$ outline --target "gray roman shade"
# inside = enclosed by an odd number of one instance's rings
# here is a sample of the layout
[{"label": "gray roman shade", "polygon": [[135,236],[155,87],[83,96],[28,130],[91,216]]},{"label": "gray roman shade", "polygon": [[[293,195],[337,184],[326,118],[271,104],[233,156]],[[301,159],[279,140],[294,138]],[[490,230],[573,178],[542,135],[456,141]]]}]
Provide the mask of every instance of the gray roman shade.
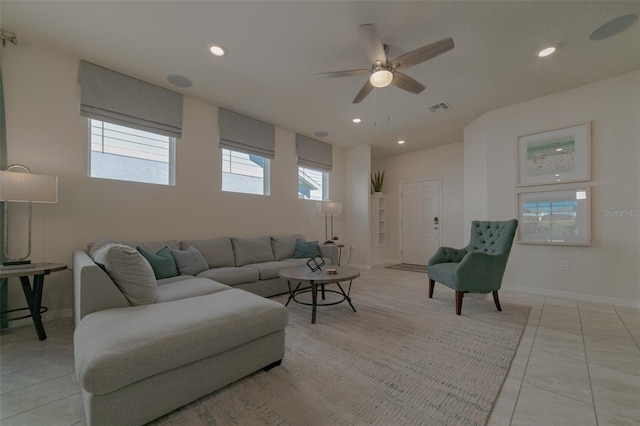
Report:
[{"label": "gray roman shade", "polygon": [[182,130],[182,117],[183,95],[85,61],[81,59],[79,67],[78,81],[81,85],[81,115],[95,119],[167,136],[180,138]]},{"label": "gray roman shade", "polygon": [[314,169],[328,172],[332,172],[332,145],[326,143],[300,134],[296,134],[297,155],[298,159],[297,162],[299,166],[308,167]]},{"label": "gray roman shade", "polygon": [[273,125],[234,112],[223,108],[219,108],[219,115],[218,119],[219,129],[220,148],[223,148],[273,159],[275,150],[275,129]]}]

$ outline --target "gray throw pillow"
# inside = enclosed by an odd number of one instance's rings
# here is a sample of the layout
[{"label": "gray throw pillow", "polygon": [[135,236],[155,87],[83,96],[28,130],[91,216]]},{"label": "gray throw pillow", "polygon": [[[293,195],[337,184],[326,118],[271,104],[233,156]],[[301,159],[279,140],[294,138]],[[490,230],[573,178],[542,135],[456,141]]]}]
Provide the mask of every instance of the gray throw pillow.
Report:
[{"label": "gray throw pillow", "polygon": [[209,269],[208,263],[199,251],[195,247],[191,246],[184,250],[170,250],[174,258],[179,271],[181,275],[191,275],[195,276],[199,273]]},{"label": "gray throw pillow", "polygon": [[277,261],[294,257],[296,245],[297,240],[305,241],[304,235],[298,234],[293,234],[295,235],[276,236],[272,236],[271,239],[274,257],[276,261]]},{"label": "gray throw pillow", "polygon": [[111,243],[98,248],[95,252],[93,258],[96,263],[103,264],[107,272],[116,285],[133,306],[152,304],[155,300],[157,282],[152,268],[149,263],[135,248],[121,244]]},{"label": "gray throw pillow", "polygon": [[257,238],[248,239],[240,238],[232,238],[233,249],[235,257],[236,266],[242,266],[248,264],[261,263],[270,261],[274,261],[274,257],[271,244],[271,237],[259,237]]}]

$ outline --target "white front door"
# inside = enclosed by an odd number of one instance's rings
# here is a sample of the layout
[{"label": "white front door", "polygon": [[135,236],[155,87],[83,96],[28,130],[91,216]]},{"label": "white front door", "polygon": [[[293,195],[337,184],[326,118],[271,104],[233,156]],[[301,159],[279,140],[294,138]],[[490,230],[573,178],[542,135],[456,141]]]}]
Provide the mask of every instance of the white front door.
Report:
[{"label": "white front door", "polygon": [[402,263],[421,265],[426,265],[429,258],[433,255],[440,245],[440,217],[439,209],[440,197],[439,192],[440,184],[438,179],[425,181],[401,184],[401,257]]}]

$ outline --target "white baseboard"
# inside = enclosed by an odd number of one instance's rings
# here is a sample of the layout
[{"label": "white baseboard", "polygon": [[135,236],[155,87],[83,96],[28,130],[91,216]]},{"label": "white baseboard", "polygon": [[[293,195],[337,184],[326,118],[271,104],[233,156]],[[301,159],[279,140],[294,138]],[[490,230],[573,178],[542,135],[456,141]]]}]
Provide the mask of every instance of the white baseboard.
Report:
[{"label": "white baseboard", "polygon": [[[53,311],[47,311],[41,315],[42,321],[45,322],[59,319],[64,318],[73,318],[73,309],[69,308],[65,309]],[[33,326],[33,321],[31,317],[12,321],[9,321],[9,328],[19,327],[22,326],[29,325]]]},{"label": "white baseboard", "polygon": [[553,290],[510,285],[503,285],[502,289],[514,291],[521,293],[558,298],[567,298],[587,302],[599,304],[606,304],[616,306],[640,309],[640,301],[590,295],[586,294],[568,292]]}]

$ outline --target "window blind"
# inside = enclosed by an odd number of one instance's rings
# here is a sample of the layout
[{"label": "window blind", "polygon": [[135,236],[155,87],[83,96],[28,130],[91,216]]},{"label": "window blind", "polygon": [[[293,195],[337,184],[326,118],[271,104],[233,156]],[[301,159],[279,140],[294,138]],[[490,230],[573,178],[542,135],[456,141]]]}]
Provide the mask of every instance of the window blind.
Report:
[{"label": "window blind", "polygon": [[266,158],[273,159],[275,151],[275,127],[272,125],[223,108],[219,108],[219,115],[218,119],[219,129],[220,148],[224,148],[249,154],[261,156]]},{"label": "window blind", "polygon": [[300,134],[296,134],[296,138],[298,165],[314,169],[328,172],[332,172],[332,145],[326,143]]},{"label": "window blind", "polygon": [[181,137],[183,96],[177,93],[88,62],[81,59],[78,74],[78,81],[81,85],[81,115],[91,118],[154,133],[177,138]]}]

